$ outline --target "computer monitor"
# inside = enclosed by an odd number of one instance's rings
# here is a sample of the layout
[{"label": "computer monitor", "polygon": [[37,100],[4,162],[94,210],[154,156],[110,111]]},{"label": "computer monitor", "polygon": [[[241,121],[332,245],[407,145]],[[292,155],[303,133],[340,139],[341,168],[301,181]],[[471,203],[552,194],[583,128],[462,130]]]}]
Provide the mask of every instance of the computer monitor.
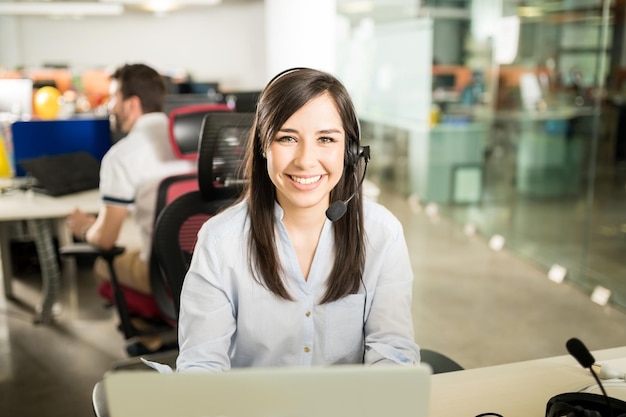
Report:
[{"label": "computer monitor", "polygon": [[224,103],[218,99],[214,97],[209,96],[205,94],[167,94],[164,101],[164,112],[169,114],[173,110],[178,108],[185,107],[193,105],[204,105],[209,104]]},{"label": "computer monitor", "polygon": [[433,84],[433,90],[439,88],[446,90],[454,90],[456,86],[456,76],[453,74],[438,74],[433,76],[432,82]]},{"label": "computer monitor", "polygon": [[224,93],[226,103],[234,102],[234,105],[236,112],[249,113],[255,113],[257,104],[261,91],[247,91],[243,92],[241,91],[239,92],[234,92]]},{"label": "computer monitor", "polygon": [[112,144],[109,120],[105,118],[77,118],[62,120],[39,120],[17,121],[13,123],[11,127],[15,176],[24,176],[25,172],[19,165],[19,161],[45,156],[52,156],[83,151],[87,152],[100,161]]},{"label": "computer monitor", "polygon": [[10,113],[17,116],[29,116],[32,114],[33,92],[33,81],[29,79],[0,79],[0,113]]},{"label": "computer monitor", "polygon": [[203,95],[217,94],[219,91],[219,82],[204,82],[192,81],[189,83],[190,87],[190,93],[195,94],[205,94]]}]

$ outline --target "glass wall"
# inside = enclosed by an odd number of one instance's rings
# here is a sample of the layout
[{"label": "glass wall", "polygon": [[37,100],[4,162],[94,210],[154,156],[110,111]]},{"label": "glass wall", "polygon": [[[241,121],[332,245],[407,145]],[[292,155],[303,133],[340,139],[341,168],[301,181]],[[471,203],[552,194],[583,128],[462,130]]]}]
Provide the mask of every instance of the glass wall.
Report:
[{"label": "glass wall", "polygon": [[[372,51],[393,20],[419,22],[420,39],[432,39],[432,48],[423,48],[407,41],[396,46],[397,57],[388,52],[384,72],[377,62],[364,67],[373,71],[367,87],[377,89],[381,80],[392,88],[396,67],[429,62],[428,87],[425,91],[423,76],[404,88],[403,97],[429,97],[411,105],[404,104],[411,116],[399,118],[381,116],[381,112],[373,112],[363,84],[349,85],[357,94],[365,138],[382,151],[380,160],[372,159],[371,180],[388,189],[402,193],[424,204],[436,205],[440,214],[490,240],[495,235],[504,237],[506,248],[552,272],[557,282],[563,275],[601,304],[607,300],[626,309],[626,241],[626,65],[623,9],[609,0],[481,0],[468,1],[422,0],[421,7],[399,13],[394,18],[371,11],[368,16],[350,17],[353,29],[367,21],[371,41],[365,41]],[[413,55],[409,61],[403,54]]]}]

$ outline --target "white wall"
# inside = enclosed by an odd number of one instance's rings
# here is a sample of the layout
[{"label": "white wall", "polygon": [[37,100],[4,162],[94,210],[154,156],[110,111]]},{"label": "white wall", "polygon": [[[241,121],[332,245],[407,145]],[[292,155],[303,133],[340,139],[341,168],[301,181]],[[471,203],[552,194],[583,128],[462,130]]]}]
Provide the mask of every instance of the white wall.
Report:
[{"label": "white wall", "polygon": [[179,69],[187,70],[197,81],[219,81],[222,88],[245,90],[261,89],[265,83],[266,53],[265,40],[264,7],[262,2],[174,12],[165,17],[134,13],[116,17],[92,17],[81,20],[55,20],[44,17],[3,17],[0,21],[0,67],[13,68],[17,66],[40,67],[45,63],[67,63],[73,69],[112,67],[128,62],[144,62],[164,72]]},{"label": "white wall", "polygon": [[430,92],[432,75],[432,19],[422,18],[395,22],[377,23],[370,22],[354,30],[350,39],[343,38],[340,51],[344,55],[340,61],[340,75],[351,94],[360,115],[365,120],[382,122],[397,127],[422,130],[428,128],[431,100]]},{"label": "white wall", "polygon": [[336,69],[336,47],[337,39],[335,31],[335,23],[338,19],[336,0],[265,0],[267,53],[267,69],[268,79],[286,69],[296,67],[310,67],[335,73]]}]

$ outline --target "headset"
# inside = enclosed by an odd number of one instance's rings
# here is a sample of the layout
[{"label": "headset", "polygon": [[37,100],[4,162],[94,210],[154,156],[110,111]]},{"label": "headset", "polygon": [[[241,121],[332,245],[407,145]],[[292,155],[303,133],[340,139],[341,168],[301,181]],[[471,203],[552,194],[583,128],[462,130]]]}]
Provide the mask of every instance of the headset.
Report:
[{"label": "headset", "polygon": [[626,417],[626,402],[615,398],[609,397],[610,410],[608,407],[606,398],[602,395],[592,393],[578,392],[560,394],[553,397],[548,401],[546,408],[546,417],[607,417],[612,415],[614,417]]},{"label": "headset", "polygon": [[611,379],[623,377],[624,373],[613,370],[606,365],[602,365],[600,377],[594,369],[596,365],[595,359],[585,345],[579,339],[573,338],[568,340],[566,346],[569,353],[580,363],[583,368],[588,368],[597,383],[597,387],[601,389],[602,395],[582,391],[576,392],[571,392],[559,394],[550,398],[546,406],[546,417],[626,417],[626,402],[608,396],[600,379]]},{"label": "headset", "polygon": [[[360,158],[364,158],[367,164],[369,158],[368,147],[360,147],[361,139],[361,132],[360,123],[354,108],[352,106],[351,111],[354,117],[353,121],[356,132],[356,138],[350,139],[346,146],[346,153],[344,161],[344,164],[348,166],[356,166]],[[305,70],[309,70],[312,68],[302,67],[294,67],[282,71],[275,75],[266,85],[263,91],[265,91],[279,79],[283,77],[284,75],[298,71]],[[257,124],[257,135],[259,134]],[[263,93],[259,96],[262,97]]]}]

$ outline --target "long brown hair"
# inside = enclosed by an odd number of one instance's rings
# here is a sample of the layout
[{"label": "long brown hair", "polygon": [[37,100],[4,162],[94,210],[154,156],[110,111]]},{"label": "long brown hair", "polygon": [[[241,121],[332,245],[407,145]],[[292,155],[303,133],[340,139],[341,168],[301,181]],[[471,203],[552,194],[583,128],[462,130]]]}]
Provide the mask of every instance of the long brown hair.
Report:
[{"label": "long brown hair", "polygon": [[[348,152],[360,146],[360,134],[359,123],[350,96],[341,82],[329,73],[307,68],[298,68],[282,72],[268,83],[259,98],[254,122],[247,148],[245,166],[246,176],[249,180],[243,197],[248,199],[251,230],[249,241],[250,269],[255,279],[279,297],[288,300],[293,299],[285,287],[275,239],[275,228],[274,207],[276,196],[275,188],[267,172],[267,162],[263,155],[270,145],[276,133],[295,112],[311,100],[325,93],[333,99],[341,118],[346,136],[346,161],[350,160]],[[320,303],[331,302],[358,291],[362,278],[365,254],[365,240],[363,226],[362,194],[357,184],[364,168],[357,157],[357,164],[345,163],[342,177],[330,194],[330,201],[344,200],[356,193],[348,205],[344,216],[333,223],[335,250],[334,264],[327,282],[327,290]]]}]

